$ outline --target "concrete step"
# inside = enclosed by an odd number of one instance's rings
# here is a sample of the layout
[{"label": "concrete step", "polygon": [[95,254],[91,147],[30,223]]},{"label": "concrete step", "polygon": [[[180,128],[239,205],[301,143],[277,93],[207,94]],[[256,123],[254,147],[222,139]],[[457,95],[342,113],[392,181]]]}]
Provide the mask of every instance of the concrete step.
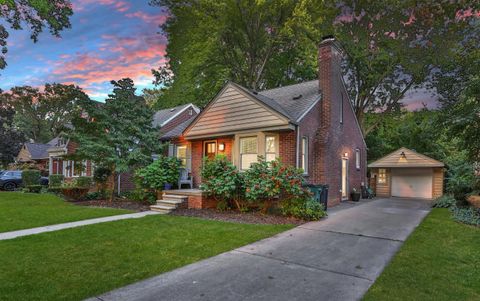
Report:
[{"label": "concrete step", "polygon": [[181,195],[167,194],[163,194],[162,197],[164,199],[171,199],[169,200],[173,199],[184,200],[184,201],[188,200],[188,196]]},{"label": "concrete step", "polygon": [[161,200],[157,200],[157,204],[160,204],[165,203],[163,204],[177,205],[181,204],[185,201],[177,199],[174,200],[172,199],[163,199]]},{"label": "concrete step", "polygon": [[164,214],[168,214],[176,208],[162,205],[151,205],[150,208],[153,211],[160,212]]}]

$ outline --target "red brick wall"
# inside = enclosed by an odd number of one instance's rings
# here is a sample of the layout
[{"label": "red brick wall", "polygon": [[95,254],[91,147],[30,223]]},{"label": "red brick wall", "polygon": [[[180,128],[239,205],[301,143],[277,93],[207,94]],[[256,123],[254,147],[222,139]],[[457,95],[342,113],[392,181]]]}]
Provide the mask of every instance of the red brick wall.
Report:
[{"label": "red brick wall", "polygon": [[197,140],[191,141],[191,148],[192,172],[194,187],[198,187],[201,182],[201,169],[203,162],[203,145],[205,141],[217,140],[217,150],[219,144],[224,143],[225,145],[225,150],[222,152],[218,150],[218,154],[222,154],[226,155],[229,160],[232,160],[232,156],[233,142],[234,141],[233,137],[223,137],[215,139]]},{"label": "red brick wall", "polygon": [[[315,176],[323,182],[330,186],[329,193],[329,203],[334,204],[339,202],[341,198],[341,159],[344,153],[348,153],[349,163],[349,188],[350,192],[354,188],[360,189],[361,184],[366,181],[366,147],[351,104],[349,103],[348,94],[344,87],[342,80],[340,66],[341,54],[332,41],[325,41],[320,44],[319,51],[319,83],[322,93],[321,118],[322,124],[319,134],[320,149],[317,155],[323,164],[320,164]],[[361,158],[361,167],[358,171],[355,166],[355,149],[360,148]],[[340,113],[342,109],[342,94],[343,96],[343,123],[340,122]]]},{"label": "red brick wall", "polygon": [[279,156],[282,162],[288,165],[295,166],[296,152],[296,132],[294,131],[287,131],[283,132],[279,132]]},{"label": "red brick wall", "polygon": [[[196,111],[191,108],[187,108],[187,109],[173,119],[162,127],[160,130],[164,134],[168,132],[180,124],[191,118],[195,117],[197,115]],[[190,110],[192,110],[192,115],[190,115]]]}]

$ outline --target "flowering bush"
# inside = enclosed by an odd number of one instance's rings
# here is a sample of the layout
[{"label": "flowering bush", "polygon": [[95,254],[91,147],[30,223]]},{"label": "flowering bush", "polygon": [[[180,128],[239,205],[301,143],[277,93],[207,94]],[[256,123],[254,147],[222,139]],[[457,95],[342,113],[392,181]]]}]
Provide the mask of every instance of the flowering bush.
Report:
[{"label": "flowering bush", "polygon": [[309,196],[303,197],[294,197],[283,200],[280,205],[280,208],[283,214],[283,215],[290,216],[306,220],[318,220],[326,215],[323,206],[318,202],[314,200]]},{"label": "flowering bush", "polygon": [[179,176],[180,160],[174,157],[168,157],[160,156],[158,159],[149,165],[137,171],[136,176],[139,182],[143,188],[151,189],[159,191],[163,190],[165,184],[177,183]]},{"label": "flowering bush", "polygon": [[229,203],[233,202],[239,210],[242,207],[238,201],[240,197],[243,185],[242,179],[236,167],[223,155],[218,155],[212,159],[204,158],[203,167],[201,172],[202,182],[200,188],[207,193],[207,195],[214,197],[222,206]]},{"label": "flowering bush", "polygon": [[302,187],[303,182],[302,171],[303,170],[292,167],[286,166],[279,160],[267,162],[261,157],[259,157],[259,162],[252,164],[251,168],[244,173],[245,196],[247,201],[252,204],[257,204],[261,203],[265,212],[272,204],[273,199],[278,198],[287,198],[290,196],[302,197],[310,193]]}]

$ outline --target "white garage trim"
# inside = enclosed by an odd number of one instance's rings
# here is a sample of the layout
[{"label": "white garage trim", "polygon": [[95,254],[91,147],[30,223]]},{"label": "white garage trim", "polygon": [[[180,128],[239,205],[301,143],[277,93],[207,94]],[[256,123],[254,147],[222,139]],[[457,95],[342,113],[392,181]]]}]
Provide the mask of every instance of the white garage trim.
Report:
[{"label": "white garage trim", "polygon": [[391,189],[391,195],[395,197],[417,198],[432,199],[433,197],[433,168],[392,168]]}]

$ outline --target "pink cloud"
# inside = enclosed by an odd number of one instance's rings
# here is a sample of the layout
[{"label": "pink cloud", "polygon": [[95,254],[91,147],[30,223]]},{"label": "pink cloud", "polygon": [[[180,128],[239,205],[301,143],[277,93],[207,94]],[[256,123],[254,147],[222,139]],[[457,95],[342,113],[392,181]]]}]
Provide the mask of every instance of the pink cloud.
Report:
[{"label": "pink cloud", "polygon": [[87,9],[87,7],[94,5],[99,5],[112,6],[117,11],[122,13],[127,11],[131,8],[130,3],[127,2],[122,0],[76,0],[73,4],[73,10],[76,11],[83,11]]},{"label": "pink cloud", "polygon": [[164,23],[167,20],[168,16],[161,14],[157,15],[153,15],[140,11],[135,11],[137,12],[125,14],[127,15],[124,15],[129,18],[138,18],[142,20],[144,22],[148,24],[153,24],[160,25]]}]

